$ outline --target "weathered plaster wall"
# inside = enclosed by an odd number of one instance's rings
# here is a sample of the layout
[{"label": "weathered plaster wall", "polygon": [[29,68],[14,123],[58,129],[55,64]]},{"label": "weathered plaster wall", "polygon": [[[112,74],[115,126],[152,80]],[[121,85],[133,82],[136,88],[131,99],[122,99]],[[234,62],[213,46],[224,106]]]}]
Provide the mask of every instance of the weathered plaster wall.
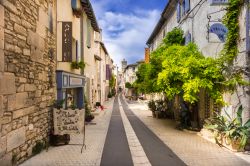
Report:
[{"label": "weathered plaster wall", "polygon": [[[78,52],[79,58],[81,55],[80,43],[81,39],[81,29],[80,18],[77,18],[73,13],[73,11],[71,7],[71,1],[67,0],[60,0],[58,1],[57,2],[57,62],[58,60],[57,66],[57,70],[63,70],[69,72],[71,72],[77,74],[81,74],[81,73],[80,69],[71,69],[71,63],[67,62],[62,62],[62,22],[72,22],[72,37],[76,40],[78,41]],[[72,60],[75,61],[76,61],[76,56],[74,53],[72,56]]]},{"label": "weathered plaster wall", "polygon": [[[205,56],[214,57],[218,57],[222,48],[223,50],[224,43],[220,42],[218,38],[215,34],[210,33],[210,34],[207,33],[208,29],[207,28],[209,22],[208,18],[209,14],[211,17],[211,21],[221,21],[225,13],[225,10],[222,10],[227,6],[223,5],[215,5],[211,6],[209,1],[203,0],[191,0],[190,3],[190,14],[186,16],[182,17],[180,23],[177,22],[177,12],[176,7],[167,19],[164,25],[154,39],[152,45],[154,45],[153,49],[157,48],[155,46],[159,46],[159,41],[162,41],[163,37],[163,30],[165,29],[166,33],[170,31],[175,27],[179,27],[184,30],[184,36],[189,32],[192,36],[192,41],[197,44],[199,48]],[[250,81],[249,68],[250,64],[248,51],[246,47],[247,29],[246,31],[247,21],[247,14],[249,14],[249,11],[247,11],[247,4],[245,3],[241,14],[239,19],[240,23],[240,31],[239,50],[239,54],[234,63],[234,67],[239,69],[240,68],[246,71],[244,75],[245,80]],[[224,97],[225,101],[230,105],[225,109],[234,117],[238,106],[242,104],[244,108],[244,119],[245,121],[250,118],[250,92],[249,87],[238,87],[236,92],[232,94],[225,94]],[[204,110],[206,106],[204,99],[201,97],[200,109]],[[210,22],[210,26],[211,25],[216,22]],[[212,110],[212,102],[210,105]]]}]

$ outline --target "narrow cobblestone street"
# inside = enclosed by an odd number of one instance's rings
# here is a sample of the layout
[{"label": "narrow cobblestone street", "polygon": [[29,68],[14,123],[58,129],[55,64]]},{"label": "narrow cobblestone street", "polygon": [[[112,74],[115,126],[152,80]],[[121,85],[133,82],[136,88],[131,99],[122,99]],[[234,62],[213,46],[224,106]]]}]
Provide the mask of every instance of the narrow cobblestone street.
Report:
[{"label": "narrow cobblestone street", "polygon": [[202,166],[206,165],[223,166],[239,166],[250,165],[248,163],[227,150],[207,141],[200,137],[196,133],[192,133],[175,129],[175,123],[169,120],[161,120],[152,118],[151,112],[147,110],[147,105],[143,102],[128,102],[121,97],[116,97],[113,104],[113,100],[106,103],[105,105],[106,109],[98,114],[94,122],[86,126],[86,147],[81,155],[81,145],[76,145],[82,143],[82,136],[72,135],[70,145],[55,147],[50,147],[48,151],[44,151],[23,163],[22,166],[64,166],[73,166],[77,165],[81,166],[116,165],[122,166],[139,165],[154,165],[158,166],[163,165],[183,165]]},{"label": "narrow cobblestone street", "polygon": [[81,135],[77,135],[71,136],[71,140],[69,145],[56,147],[49,147],[48,151],[44,151],[40,154],[31,158],[22,164],[22,166],[96,166],[100,165],[101,157],[104,144],[107,132],[112,111],[113,103],[113,99],[105,103],[105,111],[100,112],[92,122],[92,123],[86,126],[86,148],[81,155],[81,151],[82,143],[83,138]]}]

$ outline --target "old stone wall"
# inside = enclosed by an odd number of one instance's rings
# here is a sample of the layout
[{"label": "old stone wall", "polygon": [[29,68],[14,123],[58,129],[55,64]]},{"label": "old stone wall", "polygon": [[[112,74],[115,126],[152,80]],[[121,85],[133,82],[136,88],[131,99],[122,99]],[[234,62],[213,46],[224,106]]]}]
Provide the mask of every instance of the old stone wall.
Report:
[{"label": "old stone wall", "polygon": [[55,38],[56,36],[55,25],[55,0],[0,0],[0,161],[1,165],[12,165],[13,162],[17,164],[23,161],[32,155],[32,149],[38,141],[46,142],[50,131],[51,121],[51,110],[50,106],[55,98],[56,87],[55,82],[55,71],[56,63],[55,52],[56,46]]}]

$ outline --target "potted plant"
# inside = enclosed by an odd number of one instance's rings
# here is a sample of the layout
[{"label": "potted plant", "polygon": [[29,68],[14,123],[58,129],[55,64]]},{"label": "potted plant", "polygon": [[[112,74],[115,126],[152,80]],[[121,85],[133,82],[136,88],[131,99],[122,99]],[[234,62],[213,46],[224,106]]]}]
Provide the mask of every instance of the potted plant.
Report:
[{"label": "potted plant", "polygon": [[107,97],[110,98],[112,98],[112,96],[111,92],[109,92]]},{"label": "potted plant", "polygon": [[72,62],[71,63],[71,68],[74,69],[84,69],[85,65],[85,63],[81,61],[80,62],[74,61]]},{"label": "potted plant", "polygon": [[91,115],[91,110],[90,110],[88,102],[86,98],[87,97],[84,97],[84,101],[85,105],[84,103],[85,109],[85,120],[86,122],[90,122],[94,119],[94,115],[92,113]]},{"label": "potted plant", "polygon": [[152,115],[154,119],[156,116],[155,112],[156,110],[156,105],[154,100],[152,100],[148,102],[148,106],[149,108],[152,112]]},{"label": "potted plant", "polygon": [[242,151],[246,145],[248,140],[250,136],[249,132],[250,126],[250,120],[243,124],[242,119],[242,114],[243,110],[242,106],[240,106],[237,111],[237,115],[235,118],[231,118],[225,111],[226,115],[227,116],[224,116],[217,114],[213,117],[212,117],[205,121],[205,128],[211,131],[215,134],[215,139],[216,143],[220,144],[234,151]]}]

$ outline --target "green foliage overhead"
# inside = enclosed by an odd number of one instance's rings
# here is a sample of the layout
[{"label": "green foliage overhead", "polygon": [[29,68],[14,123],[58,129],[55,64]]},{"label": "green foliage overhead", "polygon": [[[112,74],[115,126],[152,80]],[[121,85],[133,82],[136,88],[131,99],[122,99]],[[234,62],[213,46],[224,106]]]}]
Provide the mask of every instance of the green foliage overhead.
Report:
[{"label": "green foliage overhead", "polygon": [[163,69],[158,75],[158,85],[162,87],[168,98],[172,99],[174,96],[182,93],[184,100],[188,102],[193,103],[198,101],[198,94],[201,89],[205,89],[210,95],[217,103],[222,103],[222,97],[220,91],[221,83],[224,79],[218,66],[216,66],[216,60],[209,58],[205,58],[198,49],[196,45],[191,43],[186,46],[175,45],[169,47],[164,51],[165,59],[162,64]]},{"label": "green foliage overhead", "polygon": [[171,32],[167,33],[167,34],[163,41],[166,46],[177,45],[183,45],[185,41],[183,37],[184,33],[183,32],[180,28],[174,28]]},{"label": "green foliage overhead", "polygon": [[235,70],[232,64],[233,61],[238,54],[239,26],[239,17],[243,3],[243,0],[229,0],[229,4],[227,8],[227,12],[224,17],[223,22],[228,27],[228,33],[225,45],[220,57],[218,59],[208,58],[204,57],[195,44],[188,44],[187,46],[183,46],[184,41],[183,32],[180,28],[175,28],[167,34],[161,46],[151,53],[150,63],[141,65],[137,73],[137,78],[136,85],[139,91],[147,93],[158,92],[165,92],[168,97],[172,98],[176,95],[181,94],[186,102],[194,103],[198,101],[198,94],[202,89],[206,90],[212,99],[217,103],[223,104],[222,95],[224,91],[233,90],[238,85],[250,85],[242,79],[241,70]]},{"label": "green foliage overhead", "polygon": [[145,64],[145,63],[140,65],[136,74],[137,75],[137,79],[135,83],[135,87],[137,88],[139,92],[148,93],[162,92],[163,90],[161,86],[158,86],[157,82],[157,78],[158,74],[162,71],[162,63],[166,57],[165,51],[169,46],[174,45],[180,45],[184,43],[183,35],[183,31],[179,28],[174,28],[172,31],[167,34],[162,45],[156,50],[150,54],[150,62],[149,64]]}]

